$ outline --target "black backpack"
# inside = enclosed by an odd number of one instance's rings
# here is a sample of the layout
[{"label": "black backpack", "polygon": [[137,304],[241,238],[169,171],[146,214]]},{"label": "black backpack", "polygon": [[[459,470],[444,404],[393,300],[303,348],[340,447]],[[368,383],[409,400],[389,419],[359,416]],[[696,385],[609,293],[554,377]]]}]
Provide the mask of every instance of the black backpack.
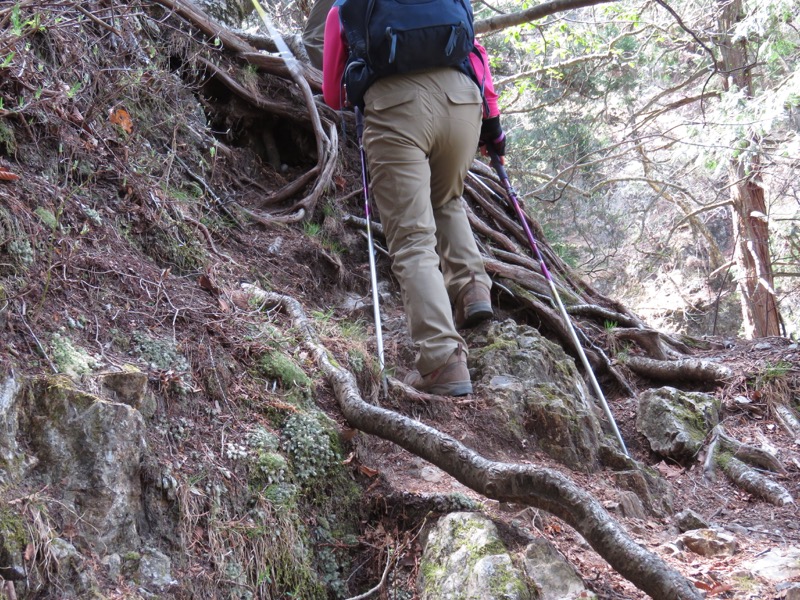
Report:
[{"label": "black backpack", "polygon": [[349,55],[343,76],[348,103],[363,108],[363,96],[369,86],[380,77],[440,67],[456,67],[476,79],[468,59],[474,48],[473,14],[469,0],[338,0],[340,21],[349,46]]}]

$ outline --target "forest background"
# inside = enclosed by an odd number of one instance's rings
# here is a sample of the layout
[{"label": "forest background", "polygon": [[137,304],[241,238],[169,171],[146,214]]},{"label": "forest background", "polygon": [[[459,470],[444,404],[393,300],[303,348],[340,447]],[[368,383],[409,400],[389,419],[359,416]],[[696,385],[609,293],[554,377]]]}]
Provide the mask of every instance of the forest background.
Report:
[{"label": "forest background", "polygon": [[[583,8],[515,26],[484,38],[494,57],[495,79],[501,93],[505,127],[510,131],[512,173],[558,252],[611,296],[624,301],[655,325],[691,333],[757,336],[798,333],[798,213],[799,204],[797,176],[800,81],[798,70],[798,6],[791,2],[615,2]],[[478,20],[519,9],[515,5],[483,6],[476,11]]]}]

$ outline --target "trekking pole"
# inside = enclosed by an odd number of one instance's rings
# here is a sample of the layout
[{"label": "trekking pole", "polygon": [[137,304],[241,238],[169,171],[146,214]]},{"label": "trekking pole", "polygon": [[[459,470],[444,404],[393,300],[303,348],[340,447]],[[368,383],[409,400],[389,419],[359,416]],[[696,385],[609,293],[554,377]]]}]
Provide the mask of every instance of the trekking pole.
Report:
[{"label": "trekking pole", "polygon": [[366,156],[362,141],[364,125],[361,110],[357,106],[355,110],[357,135],[362,169],[362,181],[364,200],[371,283],[378,356],[379,365],[381,374],[384,397],[388,397],[388,387],[384,357],[381,321],[380,314],[374,246],[371,227],[371,222],[368,181]]},{"label": "trekking pole", "polygon": [[553,280],[529,226],[519,200],[500,159],[496,152],[490,147],[489,152],[491,163],[498,175],[504,188],[512,203],[528,239],[531,248],[540,264],[542,272],[549,285],[551,293],[570,332],[571,336],[584,368],[587,373],[593,388],[598,398],[625,455],[630,456],[614,419],[613,415],[585,354],[571,321],[558,293]]}]

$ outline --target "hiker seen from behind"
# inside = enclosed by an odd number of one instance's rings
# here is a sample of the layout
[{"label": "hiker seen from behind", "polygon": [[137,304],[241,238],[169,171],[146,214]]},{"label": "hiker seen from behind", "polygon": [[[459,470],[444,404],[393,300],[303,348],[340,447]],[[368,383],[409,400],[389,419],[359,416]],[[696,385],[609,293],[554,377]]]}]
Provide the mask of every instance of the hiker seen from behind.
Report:
[{"label": "hiker seen from behind", "polygon": [[323,93],[326,103],[337,110],[351,106],[364,113],[363,139],[374,197],[386,237],[394,274],[399,282],[410,335],[417,349],[416,370],[409,373],[404,382],[426,393],[453,396],[467,395],[473,391],[467,364],[467,344],[458,331],[492,317],[491,280],[485,270],[461,199],[465,177],[479,145],[502,157],[505,153],[505,140],[485,49],[475,42],[471,7],[467,0],[338,0],[329,11],[325,24],[323,63]]}]

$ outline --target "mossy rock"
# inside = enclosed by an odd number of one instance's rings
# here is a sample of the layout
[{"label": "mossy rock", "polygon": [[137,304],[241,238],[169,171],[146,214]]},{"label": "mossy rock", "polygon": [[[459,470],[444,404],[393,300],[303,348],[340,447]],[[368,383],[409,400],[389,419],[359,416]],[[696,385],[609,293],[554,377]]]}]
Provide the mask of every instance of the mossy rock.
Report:
[{"label": "mossy rock", "polygon": [[661,455],[683,463],[694,459],[701,448],[707,435],[719,422],[720,401],[712,395],[698,392],[684,392],[671,387],[663,387],[658,389],[645,391],[639,398],[636,424],[637,430],[647,438],[653,451]]},{"label": "mossy rock", "polygon": [[493,323],[480,334],[470,339],[470,362],[474,378],[484,390],[484,396],[494,399],[488,417],[493,418],[526,447],[531,441],[547,454],[571,468],[583,471],[594,471],[599,465],[599,449],[603,434],[591,397],[572,359],[557,345],[549,341],[533,328],[508,320],[500,323]]},{"label": "mossy rock", "polygon": [[492,521],[480,513],[459,512],[446,515],[440,519],[427,534],[418,583],[421,600],[529,600],[532,596],[523,576],[515,566]]}]

